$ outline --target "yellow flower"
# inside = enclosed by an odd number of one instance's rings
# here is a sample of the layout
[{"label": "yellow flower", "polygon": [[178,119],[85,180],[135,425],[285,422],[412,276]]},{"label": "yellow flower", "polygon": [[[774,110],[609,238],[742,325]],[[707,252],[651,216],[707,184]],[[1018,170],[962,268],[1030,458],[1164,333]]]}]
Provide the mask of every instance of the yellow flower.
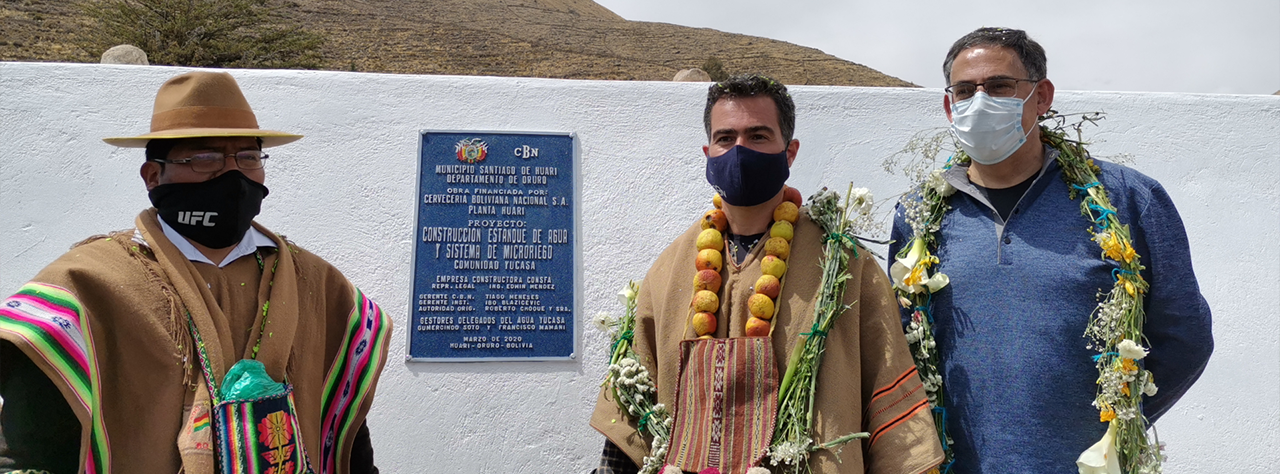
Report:
[{"label": "yellow flower", "polygon": [[1129,384],[1126,383],[1122,385],[1121,389],[1121,393],[1126,396],[1130,396],[1131,392],[1130,391]]},{"label": "yellow flower", "polygon": [[1132,247],[1127,239],[1123,241],[1123,250],[1120,252],[1124,262],[1129,263],[1137,256],[1136,251]]},{"label": "yellow flower", "polygon": [[1100,422],[1109,422],[1115,419],[1116,415],[1113,409],[1109,407],[1107,407],[1100,412]]},{"label": "yellow flower", "polygon": [[1130,244],[1129,240],[1121,237],[1118,232],[1113,231],[1109,231],[1095,235],[1094,239],[1103,250],[1106,257],[1116,261],[1128,263],[1137,257],[1137,253]]},{"label": "yellow flower", "polygon": [[911,269],[910,273],[903,280],[903,284],[907,286],[914,286],[918,285],[924,281],[925,273],[925,265],[923,262]]},{"label": "yellow flower", "polygon": [[1116,286],[1124,289],[1129,296],[1136,297],[1138,294],[1145,293],[1145,289],[1139,283],[1144,281],[1140,275],[1134,274],[1123,274],[1117,277]]},{"label": "yellow flower", "polygon": [[1107,232],[1098,234],[1094,238],[1103,250],[1105,256],[1113,260],[1120,261],[1124,255],[1124,246],[1115,232]]},{"label": "yellow flower", "polygon": [[1138,367],[1134,359],[1126,358],[1122,359],[1121,367],[1122,371],[1128,374],[1134,374],[1138,372]]},{"label": "yellow flower", "polygon": [[1132,297],[1136,297],[1136,289],[1134,284],[1130,281],[1122,277],[1118,279],[1118,283],[1122,284],[1127,293]]}]

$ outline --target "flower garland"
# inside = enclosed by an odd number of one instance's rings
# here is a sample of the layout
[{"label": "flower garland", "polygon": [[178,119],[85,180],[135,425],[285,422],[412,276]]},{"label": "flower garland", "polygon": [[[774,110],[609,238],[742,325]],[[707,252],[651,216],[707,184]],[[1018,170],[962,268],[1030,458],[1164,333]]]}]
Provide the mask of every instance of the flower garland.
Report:
[{"label": "flower garland", "polygon": [[[1099,301],[1084,331],[1088,347],[1099,352],[1093,358],[1099,374],[1094,405],[1099,411],[1100,422],[1110,423],[1103,439],[1081,455],[1077,462],[1082,472],[1134,473],[1160,472],[1163,458],[1158,441],[1147,438],[1148,420],[1141,414],[1141,397],[1157,393],[1151,373],[1136,364],[1149,353],[1145,348],[1143,300],[1149,286],[1139,273],[1144,268],[1132,244],[1129,227],[1120,221],[1098,177],[1101,172],[1086,151],[1079,135],[1084,123],[1095,123],[1101,114],[1084,115],[1078,123],[1066,124],[1065,117],[1051,111],[1047,118],[1058,121],[1054,127],[1040,125],[1042,141],[1059,152],[1057,159],[1073,200],[1081,197],[1081,212],[1092,224],[1088,231],[1102,250],[1101,258],[1114,264],[1111,289],[1099,290]],[[916,192],[903,200],[907,221],[913,233],[910,243],[899,252],[889,272],[902,307],[912,309],[912,318],[904,331],[925,387],[946,457],[941,470],[946,473],[954,462],[953,441],[946,429],[946,400],[934,334],[931,296],[950,284],[946,275],[929,269],[941,262],[930,250],[937,249],[941,220],[950,208],[947,200],[956,190],[942,178],[942,171],[970,159],[958,150],[941,170],[934,170],[920,183]],[[1068,127],[1076,132],[1076,140],[1067,138]]]},{"label": "flower garland", "polygon": [[[948,473],[954,462],[953,441],[946,428],[946,400],[940,368],[941,362],[936,349],[931,308],[931,295],[949,285],[949,278],[940,272],[929,273],[929,268],[941,262],[928,250],[938,248],[937,235],[942,218],[950,208],[946,199],[957,191],[941,177],[943,170],[934,170],[920,185],[917,193],[920,199],[915,201],[904,195],[903,202],[907,221],[913,232],[913,237],[890,267],[890,277],[901,306],[912,310],[911,322],[905,327],[905,336],[931,406],[931,411],[944,453],[944,460],[938,470]],[[949,161],[944,169],[967,158],[960,152]]]},{"label": "flower garland", "polygon": [[809,332],[801,334],[790,356],[786,372],[779,386],[777,421],[768,454],[771,465],[782,467],[782,471],[798,474],[811,472],[808,460],[811,453],[821,449],[835,449],[855,439],[866,439],[870,435],[864,432],[848,434],[818,445],[812,434],[814,400],[816,395],[817,379],[828,332],[838,317],[851,307],[843,304],[843,294],[846,286],[849,250],[857,257],[857,244],[852,236],[851,219],[845,209],[855,209],[864,217],[870,210],[871,194],[864,189],[858,188],[858,198],[849,202],[854,194],[853,190],[847,194],[845,205],[841,207],[839,195],[824,188],[809,198],[808,212],[811,218],[824,232],[823,260],[821,264],[822,274],[812,327]]},{"label": "flower garland", "polygon": [[[790,243],[794,235],[794,225],[799,215],[800,192],[794,188],[786,187],[784,191],[784,201],[777,206],[773,213],[773,221],[764,248],[766,255],[761,261],[762,273],[753,287],[756,291],[748,300],[747,305],[750,316],[745,324],[745,335],[749,337],[759,337],[771,335],[772,319],[778,309],[776,301],[781,291],[790,251]],[[728,227],[727,217],[723,210],[721,197],[717,194],[711,199],[715,208],[706,212],[700,224],[702,229],[695,242],[698,252],[695,262],[696,271],[693,286],[694,294],[691,302],[688,323],[693,327],[695,335],[700,338],[711,338],[717,327],[716,314],[719,308],[718,294],[722,281],[720,273],[725,258],[721,251],[728,243],[722,234]]]},{"label": "flower garland", "polygon": [[612,341],[610,363],[603,385],[608,387],[621,411],[638,420],[637,429],[638,435],[652,437],[650,455],[644,457],[638,474],[655,474],[662,471],[668,447],[673,418],[672,413],[662,404],[656,401],[657,389],[645,366],[639,362],[639,358],[631,344],[634,334],[639,284],[629,281],[618,296],[625,309],[622,318],[613,318],[606,313],[598,314],[595,319],[596,327],[609,332]]}]

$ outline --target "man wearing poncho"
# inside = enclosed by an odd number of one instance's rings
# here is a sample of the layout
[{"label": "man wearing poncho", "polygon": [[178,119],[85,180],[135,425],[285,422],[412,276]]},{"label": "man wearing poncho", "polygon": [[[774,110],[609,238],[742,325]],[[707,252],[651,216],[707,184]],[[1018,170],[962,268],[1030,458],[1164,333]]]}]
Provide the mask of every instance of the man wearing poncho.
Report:
[{"label": "man wearing poncho", "polygon": [[[776,414],[777,382],[787,367],[788,357],[802,334],[812,330],[824,238],[820,229],[801,212],[795,224],[792,244],[771,335],[747,339],[748,301],[761,274],[766,230],[770,227],[774,209],[784,201],[784,184],[800,143],[792,138],[795,108],[784,86],[760,75],[739,76],[711,86],[704,117],[710,143],[702,149],[708,157],[708,180],[723,198],[728,225],[716,324],[710,338],[761,341],[765,350],[754,355],[767,360],[747,371],[728,362],[727,371],[747,378],[747,384],[726,381],[723,393],[688,393],[694,390],[680,386],[683,371],[700,372],[716,362],[690,359],[701,352],[681,343],[697,337],[689,322],[698,236],[702,227],[696,223],[661,253],[640,286],[633,347],[655,382],[658,402],[674,408],[675,426],[666,470],[700,471],[711,466],[727,474],[741,474],[764,459]],[[850,259],[844,302],[850,306],[829,330],[825,355],[819,371],[814,412],[814,436],[819,444],[853,432],[867,431],[871,437],[846,444],[838,453],[823,449],[811,454],[810,465],[816,473],[922,473],[936,466],[942,458],[919,378],[899,331],[896,306],[886,278],[868,251]],[[650,441],[637,434],[637,416],[622,413],[608,390],[602,391],[590,424],[608,438],[598,474],[635,472],[650,449]],[[693,413],[730,413],[736,407],[761,407],[754,417],[735,418],[726,414],[723,422],[691,418]],[[746,460],[735,464],[724,459]]]},{"label": "man wearing poncho", "polygon": [[[85,239],[0,304],[0,389],[6,403],[0,415],[7,448],[0,448],[0,468],[66,473],[375,472],[365,419],[386,354],[391,323],[372,302],[325,261],[251,221],[265,194],[262,148],[290,143],[301,136],[261,129],[234,79],[227,73],[192,72],[169,79],[157,92],[150,134],[105,140],[112,145],[147,148],[141,174],[155,207],[141,212],[131,229]],[[251,402],[226,395],[237,391],[253,393]],[[234,384],[232,374],[250,374]]]},{"label": "man wearing poncho", "polygon": [[[1097,160],[1097,182],[1067,184],[1057,149],[1044,142],[1036,118],[1051,111],[1054,85],[1047,78],[1045,50],[1020,29],[980,28],[955,42],[942,66],[949,87],[942,103],[959,145],[971,160],[934,173],[927,187],[952,207],[936,223],[937,249],[911,244],[922,219],[921,193],[912,194],[895,218],[891,253],[899,256],[891,271],[896,285],[913,295],[931,291],[926,310],[932,311],[946,412],[946,428],[954,442],[955,471],[966,473],[1044,472],[1090,472],[1102,458],[1081,454],[1108,432],[1107,407],[1095,407],[1099,357],[1123,357],[1129,365],[1143,356],[1099,353],[1083,336],[1100,301],[1121,277],[1151,284],[1145,302],[1144,345],[1152,352],[1140,362],[1154,374],[1154,384],[1137,384],[1138,390],[1151,392],[1140,412],[1153,422],[1185,393],[1204,370],[1213,347],[1209,309],[1198,289],[1183,225],[1168,194],[1158,182],[1132,169]],[[1133,242],[1103,259],[1089,232],[1107,233],[1101,226],[1110,213],[1128,226]],[[1081,215],[1081,197],[1091,186],[1105,189],[1115,211],[1090,208],[1099,221]],[[903,272],[917,265],[926,250],[940,260],[925,285]],[[1144,268],[1139,276],[1126,273],[1119,262],[1139,257]],[[920,340],[912,314],[917,308],[905,308],[904,319],[913,340]]]}]

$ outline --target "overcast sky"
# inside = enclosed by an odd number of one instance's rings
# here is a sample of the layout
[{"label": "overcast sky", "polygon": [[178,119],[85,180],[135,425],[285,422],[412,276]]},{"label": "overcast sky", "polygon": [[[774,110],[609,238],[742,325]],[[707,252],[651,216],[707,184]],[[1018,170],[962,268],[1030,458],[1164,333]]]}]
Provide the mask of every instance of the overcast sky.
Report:
[{"label": "overcast sky", "polygon": [[941,63],[952,41],[981,26],[1002,26],[1024,29],[1047,49],[1049,77],[1060,90],[1148,91],[1244,94],[1271,94],[1280,90],[1280,0],[1083,0],[1048,2],[913,0],[595,0],[628,20],[661,22],[771,38],[810,47],[926,87],[942,87]]}]

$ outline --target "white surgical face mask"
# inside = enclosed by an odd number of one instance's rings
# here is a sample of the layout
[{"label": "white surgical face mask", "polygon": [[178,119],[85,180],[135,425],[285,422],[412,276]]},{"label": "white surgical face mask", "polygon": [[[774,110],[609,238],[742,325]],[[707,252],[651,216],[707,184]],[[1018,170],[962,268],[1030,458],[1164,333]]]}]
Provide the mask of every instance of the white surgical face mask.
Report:
[{"label": "white surgical face mask", "polygon": [[1002,162],[1025,143],[1030,130],[1024,131],[1021,125],[1024,102],[1036,93],[1034,87],[1027,99],[1019,99],[1015,97],[1001,98],[990,97],[985,91],[978,91],[973,98],[952,102],[952,120],[951,130],[968,156],[978,163],[985,165],[992,165]]}]

